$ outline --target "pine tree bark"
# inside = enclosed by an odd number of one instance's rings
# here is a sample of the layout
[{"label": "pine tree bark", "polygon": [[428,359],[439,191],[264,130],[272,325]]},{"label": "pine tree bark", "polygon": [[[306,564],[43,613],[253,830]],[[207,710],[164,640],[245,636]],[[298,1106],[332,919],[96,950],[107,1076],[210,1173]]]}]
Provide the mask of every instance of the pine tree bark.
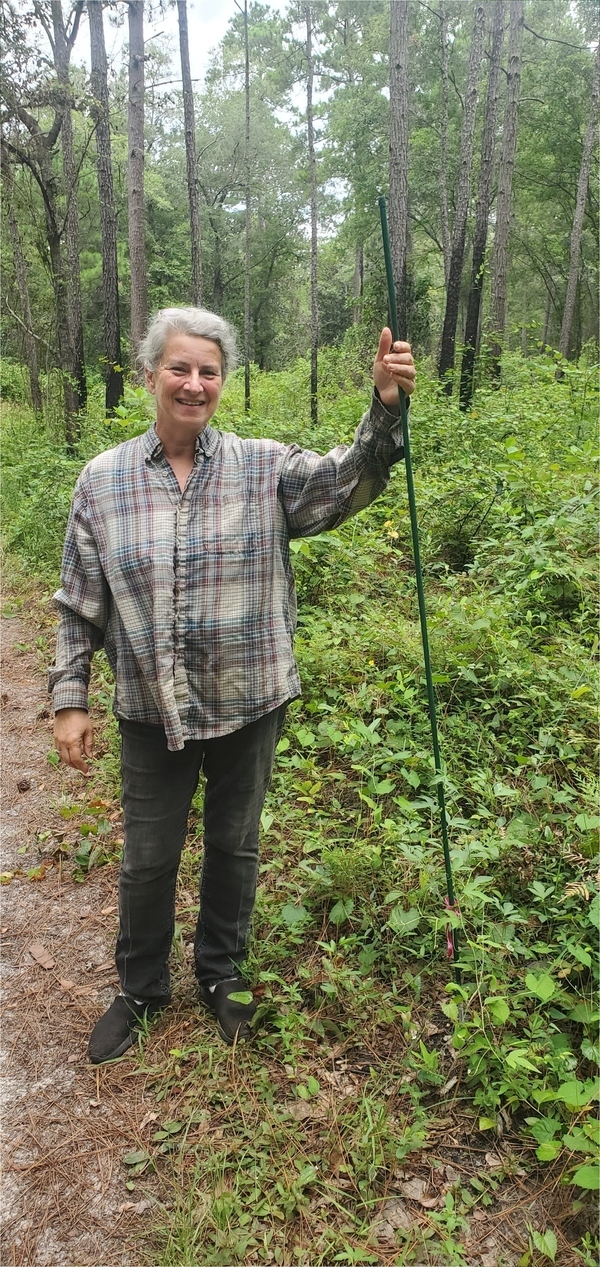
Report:
[{"label": "pine tree bark", "polygon": [[251,203],[250,116],[250,78],[248,24],[248,1],[244,0],[244,42],[245,76],[245,255],[244,278],[244,405],[246,414],[250,412],[251,400],[250,367],[251,347]]},{"label": "pine tree bark", "polygon": [[439,379],[444,380],[444,389],[447,394],[452,394],[452,379],[446,376],[453,367],[462,275],[464,260],[473,153],[473,147],[479,82],[484,40],[485,12],[483,4],[476,4],[470,53],[461,139],[460,171],[457,193],[445,313],[438,370]]},{"label": "pine tree bark", "polygon": [[4,179],[4,198],[7,211],[8,225],[12,244],[15,272],[23,321],[24,345],[29,377],[32,408],[40,414],[43,410],[43,403],[40,385],[36,341],[34,335],[27,272],[27,265],[23,249],[14,202],[14,185],[7,147],[2,143],[1,151],[2,171]]},{"label": "pine tree bark", "polygon": [[461,365],[460,406],[463,411],[469,408],[474,388],[474,369],[480,323],[485,258],[491,200],[499,90],[501,56],[504,34],[505,10],[504,0],[495,0],[492,15],[492,36],[489,62],[488,81],[482,140],[480,168],[473,243],[471,285],[469,295],[464,342],[465,346]]},{"label": "pine tree bark", "polygon": [[93,100],[91,112],[95,125],[96,152],[101,231],[103,312],[103,336],[106,361],[105,382],[105,403],[107,416],[112,415],[123,393],[123,371],[121,367],[121,345],[118,278],[117,230],[112,169],[106,48],[104,37],[102,0],[88,0],[88,13],[90,33],[91,82]]},{"label": "pine tree bark", "polygon": [[190,64],[187,13],[187,0],[177,0],[183,99],[186,166],[190,224],[192,302],[194,306],[202,306],[202,270],[201,237],[195,127],[195,113]]},{"label": "pine tree bark", "polygon": [[498,378],[500,371],[501,344],[505,328],[508,264],[508,245],[510,232],[512,197],[512,186],[517,140],[521,69],[521,58],[524,18],[524,0],[511,0],[506,102],[504,116],[501,156],[499,165],[496,210],[496,224],[492,268],[490,340],[493,376]]},{"label": "pine tree bark", "polygon": [[143,28],[144,0],[128,0],[129,58],[128,145],[127,185],[128,189],[128,229],[131,281],[131,336],[132,360],[136,358],[141,341],[145,334],[148,321],[148,292],[145,241],[144,171],[144,32]]},{"label": "pine tree bark", "polygon": [[79,223],[77,199],[78,174],[75,160],[71,103],[72,97],[70,78],[70,57],[83,5],[79,3],[74,8],[70,33],[67,37],[61,0],[51,0],[51,10],[53,33],[53,51],[56,73],[62,96],[61,150],[66,208],[64,234],[69,273],[67,286],[68,292],[68,318],[74,357],[75,388],[77,395],[77,410],[85,408],[87,400],[87,388],[85,366],[83,314],[81,284]]},{"label": "pine tree bark", "polygon": [[406,339],[408,311],[407,296],[408,213],[408,157],[409,135],[408,123],[409,93],[408,72],[409,0],[391,0],[390,13],[390,65],[389,222],[390,245],[395,282],[400,339]]},{"label": "pine tree bark", "polygon": [[362,302],[364,283],[364,246],[360,243],[355,246],[355,262],[353,278],[353,296],[354,300],[353,315],[353,324],[360,324],[362,317]]},{"label": "pine tree bark", "polygon": [[440,157],[440,216],[445,285],[448,286],[451,254],[451,240],[448,209],[448,174],[447,151],[448,129],[448,61],[447,16],[445,0],[440,0],[439,7],[441,70]]},{"label": "pine tree bark", "polygon": [[574,215],[570,243],[570,266],[559,343],[559,350],[564,357],[568,357],[578,282],[582,233],[594,141],[597,133],[600,96],[600,43],[596,49],[590,111],[583,147]]},{"label": "pine tree bark", "polygon": [[318,241],[317,200],[317,168],[314,138],[313,101],[314,69],[312,45],[312,20],[311,5],[305,5],[307,73],[307,130],[310,177],[310,210],[311,232],[310,272],[311,308],[311,354],[310,399],[311,422],[316,426],[318,422],[318,294],[318,272],[317,263]]}]

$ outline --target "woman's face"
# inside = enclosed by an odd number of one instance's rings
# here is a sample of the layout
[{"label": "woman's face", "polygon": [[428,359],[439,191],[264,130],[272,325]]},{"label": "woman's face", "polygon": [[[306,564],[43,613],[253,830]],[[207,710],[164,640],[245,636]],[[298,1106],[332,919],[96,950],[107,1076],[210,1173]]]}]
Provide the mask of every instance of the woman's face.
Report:
[{"label": "woman's face", "polygon": [[217,410],[223,386],[221,351],[217,344],[206,338],[178,333],[171,336],[166,342],[160,366],[154,371],[146,371],[146,383],[149,390],[156,397],[156,424],[158,430],[165,427],[183,430],[194,435],[199,435]]}]

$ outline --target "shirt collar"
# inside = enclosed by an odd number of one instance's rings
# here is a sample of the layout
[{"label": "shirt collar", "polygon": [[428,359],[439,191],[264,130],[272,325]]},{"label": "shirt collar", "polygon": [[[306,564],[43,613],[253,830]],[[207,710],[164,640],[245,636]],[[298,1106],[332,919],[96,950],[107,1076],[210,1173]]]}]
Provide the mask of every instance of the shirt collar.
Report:
[{"label": "shirt collar", "polygon": [[[207,459],[213,456],[218,446],[220,432],[207,424],[196,440],[195,454],[197,459],[201,451]],[[161,455],[163,448],[162,442],[157,433],[154,423],[140,438],[141,447],[146,461],[150,461]]]}]

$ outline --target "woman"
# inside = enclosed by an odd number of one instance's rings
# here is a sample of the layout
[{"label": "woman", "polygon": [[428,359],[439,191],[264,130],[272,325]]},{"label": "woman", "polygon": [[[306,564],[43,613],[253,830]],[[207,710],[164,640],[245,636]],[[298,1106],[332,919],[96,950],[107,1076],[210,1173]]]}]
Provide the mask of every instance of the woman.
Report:
[{"label": "woman", "polygon": [[385,488],[391,466],[402,457],[397,387],[413,392],[416,371],[409,347],[383,330],[373,370],[375,392],[351,447],[340,446],[324,456],[269,440],[246,440],[211,427],[226,376],[235,363],[235,332],[222,318],[199,308],[169,308],[155,315],[141,349],[147,386],[156,399],[156,422],[145,434],[97,456],[84,468],[75,490],[66,536],[60,589],[55,597],[60,612],[56,664],[49,676],[55,711],[55,741],[62,760],[85,773],[94,748],[87,694],[92,653],[103,645],[115,676],[114,708],[122,736],[122,795],[125,845],[119,883],[120,925],[115,956],[122,990],[92,1032],[88,1053],[95,1064],[119,1057],[132,1044],[137,1029],[170,1001],[169,953],[173,934],[176,878],[189,810],[201,770],[206,777],[203,862],[194,955],[200,1000],[215,1014],[220,1035],[229,1043],[248,1039],[255,1006],[242,972],[256,887],[260,817],[288,701],[300,694],[300,684],[292,648],[296,611],[288,539],[329,530],[370,503]]}]

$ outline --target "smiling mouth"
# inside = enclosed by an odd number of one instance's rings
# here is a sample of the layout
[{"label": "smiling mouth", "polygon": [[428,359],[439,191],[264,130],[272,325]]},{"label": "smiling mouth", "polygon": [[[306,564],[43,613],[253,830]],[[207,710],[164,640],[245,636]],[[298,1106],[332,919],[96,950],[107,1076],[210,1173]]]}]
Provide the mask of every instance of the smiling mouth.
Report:
[{"label": "smiling mouth", "polygon": [[202,406],[206,402],[202,401],[189,401],[181,399],[176,398],[178,404],[186,407],[193,408],[197,408]]}]

